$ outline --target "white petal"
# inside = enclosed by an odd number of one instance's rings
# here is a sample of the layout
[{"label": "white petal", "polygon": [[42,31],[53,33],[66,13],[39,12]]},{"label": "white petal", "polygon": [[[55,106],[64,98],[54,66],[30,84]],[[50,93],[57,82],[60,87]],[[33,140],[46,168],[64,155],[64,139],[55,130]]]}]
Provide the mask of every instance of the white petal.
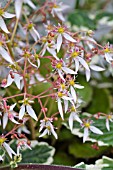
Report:
[{"label": "white petal", "polygon": [[105,69],[101,67],[94,65],[90,65],[90,68],[95,71],[104,71]]},{"label": "white petal", "polygon": [[40,40],[40,35],[39,34],[34,27],[28,31],[30,31],[30,33],[34,39],[36,41],[37,41],[39,37]]},{"label": "white petal", "polygon": [[85,70],[86,73],[86,77],[87,83],[90,79],[91,75],[90,70]]},{"label": "white petal", "polygon": [[66,113],[68,109],[68,100],[64,100],[64,104],[65,112]]},{"label": "white petal", "polygon": [[74,87],[79,89],[83,89],[85,87],[77,84],[75,84]]},{"label": "white petal", "polygon": [[78,72],[79,68],[79,62],[77,58],[75,60],[74,58],[75,64],[76,74]]},{"label": "white petal", "polygon": [[62,70],[68,74],[76,74],[76,72],[72,70],[71,69],[66,67],[62,67]]},{"label": "white petal", "polygon": [[83,65],[83,67],[87,69],[88,71],[89,69],[89,67],[87,63],[83,58],[79,57],[78,58],[79,62]]},{"label": "white petal", "polygon": [[76,42],[76,40],[72,38],[69,34],[65,33],[63,33],[63,37],[64,36],[66,40],[68,40],[72,42]]},{"label": "white petal", "polygon": [[73,126],[73,119],[74,121],[73,113],[71,113],[69,117],[69,126],[72,132]]},{"label": "white petal", "polygon": [[59,52],[62,44],[62,35],[60,33],[57,38],[57,52]]},{"label": "white petal", "polygon": [[38,120],[36,115],[34,111],[30,105],[27,105],[26,108],[27,111],[30,116],[37,121]]},{"label": "white petal", "polygon": [[63,96],[62,99],[65,100],[69,100],[69,101],[73,99],[74,98],[66,97],[68,96]]},{"label": "white petal", "polygon": [[61,100],[59,99],[57,100],[58,104],[58,109],[61,117],[64,121],[63,111],[62,104],[61,105]]},{"label": "white petal", "polygon": [[7,12],[3,12],[5,13],[2,15],[4,18],[11,18],[15,17],[15,14],[11,14]]},{"label": "white petal", "polygon": [[83,142],[84,144],[89,135],[89,131],[88,128],[85,127],[84,130],[83,138]]},{"label": "white petal", "polygon": [[28,57],[28,61],[33,67],[38,68],[37,65],[33,64]]},{"label": "white petal", "polygon": [[94,126],[90,126],[90,130],[94,133],[103,135],[102,134],[104,133],[102,131]]},{"label": "white petal", "polygon": [[21,107],[21,108],[19,112],[19,119],[22,119],[25,113],[25,107],[24,103]]},{"label": "white petal", "polygon": [[74,119],[80,123],[81,125],[83,123],[79,117],[77,113],[74,114]]},{"label": "white petal", "polygon": [[59,58],[57,57],[55,49],[50,49],[52,48],[47,47],[48,52],[53,55],[53,57],[57,60],[59,60]]},{"label": "white petal", "polygon": [[45,136],[48,132],[48,130],[46,128],[44,131],[39,137],[41,137]]},{"label": "white petal", "polygon": [[112,58],[111,57],[109,53],[105,53],[105,58],[108,63],[111,63]]},{"label": "white petal", "polygon": [[52,124],[50,122],[51,132],[54,136],[57,140],[58,138],[57,133],[56,133]]},{"label": "white petal", "polygon": [[10,111],[14,111],[13,110],[16,105],[16,103],[10,106]]},{"label": "white petal", "polygon": [[110,130],[109,121],[110,120],[106,119],[106,127],[109,132]]},{"label": "white petal", "polygon": [[3,87],[5,88],[11,85],[14,80],[15,79],[12,79],[10,74],[8,75],[7,84]]},{"label": "white petal", "polygon": [[65,80],[61,72],[61,70],[58,70],[58,73],[62,80],[65,82]]},{"label": "white petal", "polygon": [[5,60],[12,64],[13,64],[13,62],[10,56],[6,50],[2,47],[0,45],[0,53]]},{"label": "white petal", "polygon": [[4,113],[3,118],[3,129],[5,129],[8,122],[8,113]]},{"label": "white petal", "polygon": [[31,0],[24,0],[24,3],[27,3],[32,9],[36,9],[36,7],[32,2]]},{"label": "white petal", "polygon": [[41,60],[37,59],[38,69],[40,66],[40,61]]},{"label": "white petal", "polygon": [[19,90],[20,88],[21,90],[20,82],[22,79],[23,78],[19,76],[21,75],[15,73],[14,75],[14,79],[15,83]]},{"label": "white petal", "polygon": [[65,20],[65,19],[61,12],[55,12],[55,13],[60,20],[64,22]]},{"label": "white petal", "polygon": [[21,124],[17,122],[14,118],[10,118],[11,121],[16,124]]},{"label": "white petal", "polygon": [[16,155],[16,154],[6,142],[4,142],[3,145],[6,150],[8,153],[10,157],[11,158],[12,158],[12,154]]},{"label": "white petal", "polygon": [[9,32],[5,23],[2,17],[0,15],[0,27],[5,33],[9,34],[11,32]]},{"label": "white petal", "polygon": [[19,20],[20,16],[22,7],[23,0],[15,0],[15,10],[16,16]]},{"label": "white petal", "polygon": [[76,103],[77,99],[76,93],[73,87],[72,86],[70,87],[71,93],[71,94],[75,103]]}]

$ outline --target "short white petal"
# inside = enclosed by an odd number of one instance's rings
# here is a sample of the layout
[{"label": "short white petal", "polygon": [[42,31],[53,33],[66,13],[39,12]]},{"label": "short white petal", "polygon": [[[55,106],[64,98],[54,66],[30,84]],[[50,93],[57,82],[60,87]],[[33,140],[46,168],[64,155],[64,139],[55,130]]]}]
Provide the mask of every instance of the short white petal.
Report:
[{"label": "short white petal", "polygon": [[3,118],[3,129],[5,129],[8,122],[8,113],[4,113]]},{"label": "short white petal", "polygon": [[101,67],[94,65],[90,65],[90,68],[95,71],[104,71],[105,69]]},{"label": "short white petal", "polygon": [[55,49],[52,49],[47,47],[48,52],[53,55],[54,58],[58,60],[60,59],[57,57]]},{"label": "short white petal", "polygon": [[40,61],[41,60],[37,59],[38,69],[40,66]]},{"label": "short white petal", "polygon": [[62,14],[61,12],[55,12],[55,13],[60,20],[64,22],[65,20],[65,19]]},{"label": "short white petal", "polygon": [[89,129],[85,127],[84,130],[83,138],[83,142],[84,144],[87,139],[89,135]]},{"label": "short white petal", "polygon": [[21,124],[17,122],[14,118],[10,118],[11,121],[16,124]]},{"label": "short white petal", "polygon": [[19,112],[19,119],[22,119],[25,113],[25,107],[24,103],[21,107],[21,108]]},{"label": "short white petal", "polygon": [[56,133],[52,124],[50,122],[51,132],[54,136],[57,140],[58,138],[57,133]]},{"label": "short white petal", "polygon": [[62,44],[62,35],[60,33],[57,38],[57,52],[59,52]]},{"label": "short white petal", "polygon": [[74,119],[80,123],[81,125],[83,123],[79,117],[78,114],[75,113],[74,115]]},{"label": "short white petal", "polygon": [[13,110],[16,105],[16,103],[10,106],[10,111],[14,111]]},{"label": "short white petal", "polygon": [[27,111],[30,116],[37,121],[38,120],[36,115],[34,111],[30,105],[27,105],[26,108]]},{"label": "short white petal", "polygon": [[2,47],[0,45],[0,53],[5,60],[10,63],[13,64],[13,62],[10,56],[6,50]]},{"label": "short white petal", "polygon": [[39,137],[41,137],[45,136],[48,132],[48,130],[46,128],[44,131]]},{"label": "short white petal", "polygon": [[74,88],[72,86],[70,87],[71,93],[71,94],[75,103],[76,103],[77,99],[77,96]]},{"label": "short white petal", "polygon": [[77,58],[73,60],[75,61],[75,69],[77,73],[79,69],[79,62]]},{"label": "short white petal", "polygon": [[90,130],[94,133],[103,135],[102,134],[104,133],[102,131],[94,126],[90,126]]},{"label": "short white petal", "polygon": [[78,84],[75,84],[74,87],[79,89],[83,89],[85,87]]},{"label": "short white petal", "polygon": [[69,34],[65,33],[63,33],[64,38],[69,41],[74,42],[76,42],[76,40],[72,38]]},{"label": "short white petal", "polygon": [[15,0],[15,9],[16,17],[19,19],[20,18],[22,6],[23,0]]},{"label": "short white petal", "polygon": [[0,15],[0,27],[5,33],[9,34],[11,32],[9,32],[5,23],[2,17]]},{"label": "short white petal", "polygon": [[19,90],[20,88],[21,90],[20,82],[22,78],[21,76],[20,78],[20,75],[15,73],[14,75],[14,79],[15,83]]},{"label": "short white petal", "polygon": [[32,63],[28,57],[28,61],[33,67],[38,68],[38,66]]},{"label": "short white petal", "polygon": [[11,18],[15,17],[15,14],[11,14],[7,12],[3,12],[5,13],[2,15],[4,18]]},{"label": "short white petal", "polygon": [[110,120],[106,119],[106,127],[109,132],[110,130],[109,121]]},{"label": "short white petal", "polygon": [[61,70],[58,70],[58,73],[61,79],[65,82],[65,80],[61,72]]},{"label": "short white petal", "polygon": [[62,103],[61,105],[61,100],[59,99],[57,100],[58,104],[58,110],[62,119],[64,120],[63,112]]},{"label": "short white petal", "polygon": [[72,70],[71,69],[66,67],[62,67],[62,70],[68,74],[76,74],[76,72]]},{"label": "short white petal", "polygon": [[34,27],[28,31],[30,31],[30,33],[36,42],[38,39],[39,37],[40,39],[40,35],[39,34]]}]

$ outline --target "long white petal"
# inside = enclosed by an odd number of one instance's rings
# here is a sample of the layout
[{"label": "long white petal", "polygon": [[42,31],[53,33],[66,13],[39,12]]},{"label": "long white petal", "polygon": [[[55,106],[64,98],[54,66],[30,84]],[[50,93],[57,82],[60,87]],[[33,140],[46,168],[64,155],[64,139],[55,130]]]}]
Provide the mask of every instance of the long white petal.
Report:
[{"label": "long white petal", "polygon": [[71,93],[71,94],[75,103],[76,103],[77,99],[77,96],[74,88],[72,86],[70,87]]},{"label": "long white petal", "polygon": [[83,89],[85,87],[78,84],[75,84],[74,87],[79,89]]},{"label": "long white petal", "polygon": [[73,60],[75,61],[75,69],[77,73],[79,69],[79,62],[77,58]]},{"label": "long white petal", "polygon": [[83,139],[83,143],[85,143],[86,140],[89,135],[89,130],[86,126],[84,129]]},{"label": "long white petal", "polygon": [[86,73],[86,77],[87,83],[90,79],[91,75],[90,70],[85,70]]},{"label": "long white petal", "polygon": [[44,131],[39,137],[41,137],[45,136],[48,132],[48,130],[46,128]]},{"label": "long white petal", "polygon": [[59,52],[62,44],[62,35],[60,33],[57,38],[57,52]]},{"label": "long white petal", "polygon": [[103,135],[102,134],[104,133],[102,131],[94,126],[90,126],[90,130],[94,133]]},{"label": "long white petal", "polygon": [[10,74],[9,73],[7,80],[7,84],[3,87],[5,88],[11,85],[14,80],[15,79],[12,79]]},{"label": "long white petal", "polygon": [[79,117],[77,113],[74,114],[74,119],[80,123],[81,125],[83,123]]},{"label": "long white petal", "polygon": [[73,128],[73,119],[74,121],[73,113],[71,113],[69,117],[69,126],[72,132]]},{"label": "long white petal", "polygon": [[53,55],[54,58],[58,60],[60,59],[57,57],[55,49],[50,49],[52,48],[47,47],[48,52]]},{"label": "long white petal", "polygon": [[5,129],[8,122],[8,113],[4,113],[3,118],[3,129]]},{"label": "long white petal", "polygon": [[22,119],[25,113],[25,107],[24,103],[21,107],[21,108],[19,112],[19,119]]},{"label": "long white petal", "polygon": [[79,62],[83,65],[83,67],[87,69],[88,71],[89,69],[89,67],[87,63],[83,58],[79,57],[78,58]]},{"label": "long white petal", "polygon": [[90,68],[95,71],[104,71],[105,69],[101,67],[94,65],[90,65]]},{"label": "long white petal", "polygon": [[24,0],[24,3],[27,3],[32,9],[36,9],[36,7],[32,2],[31,0]]},{"label": "long white petal", "polygon": [[60,20],[64,22],[65,20],[64,15],[63,17],[62,12],[55,12],[55,13]]},{"label": "long white petal", "polygon": [[30,116],[37,121],[38,120],[36,115],[34,111],[30,105],[27,105],[26,108],[27,111]]},{"label": "long white petal", "polygon": [[7,12],[4,12],[2,16],[5,18],[11,18],[15,17],[15,14],[11,14]]},{"label": "long white petal", "polygon": [[6,142],[4,142],[3,145],[6,150],[8,153],[10,157],[11,158],[12,158],[12,154],[16,155],[16,154]]},{"label": "long white petal", "polygon": [[76,74],[76,72],[72,70],[71,69],[66,67],[62,67],[62,70],[68,74]]},{"label": "long white petal", "polygon": [[12,64],[13,64],[13,62],[10,56],[6,50],[2,47],[0,45],[0,53],[5,60]]},{"label": "long white petal", "polygon": [[39,37],[40,40],[40,35],[39,34],[34,27],[28,31],[30,31],[30,33],[34,39],[36,41],[37,41]]},{"label": "long white petal", "polygon": [[38,66],[32,63],[28,57],[28,61],[33,67],[38,68]]},{"label": "long white petal", "polygon": [[106,127],[109,132],[110,130],[109,121],[110,120],[106,119]]},{"label": "long white petal", "polygon": [[5,33],[9,34],[11,32],[9,32],[5,23],[2,17],[0,15],[0,27]]},{"label": "long white petal", "polygon": [[58,73],[61,79],[65,82],[65,80],[61,72],[61,70],[58,70]]},{"label": "long white petal", "polygon": [[57,140],[58,138],[57,133],[56,133],[52,124],[50,123],[51,132],[54,136]]},{"label": "long white petal", "polygon": [[65,112],[66,113],[68,109],[68,100],[64,100],[64,104]]},{"label": "long white petal", "polygon": [[64,38],[69,41],[74,42],[76,42],[76,40],[72,38],[69,34],[65,33],[63,33]]},{"label": "long white petal", "polygon": [[10,111],[14,111],[13,110],[16,105],[16,103],[14,103],[14,104],[10,106]]},{"label": "long white petal", "polygon": [[21,89],[20,81],[22,80],[22,76],[21,78],[20,75],[15,73],[14,75],[14,79],[15,83],[19,90],[20,89]]},{"label": "long white petal", "polygon": [[22,7],[23,0],[15,0],[15,10],[16,16],[19,20],[20,16]]},{"label": "long white petal", "polygon": [[57,100],[58,104],[58,109],[61,117],[64,121],[63,111],[62,104],[61,105],[61,100],[59,99]]}]

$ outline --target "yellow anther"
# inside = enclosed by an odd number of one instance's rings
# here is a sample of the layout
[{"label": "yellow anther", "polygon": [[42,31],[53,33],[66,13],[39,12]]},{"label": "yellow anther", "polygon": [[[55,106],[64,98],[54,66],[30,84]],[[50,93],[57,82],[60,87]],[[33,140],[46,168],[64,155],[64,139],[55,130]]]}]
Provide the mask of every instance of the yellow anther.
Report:
[{"label": "yellow anther", "polygon": [[110,52],[109,48],[105,48],[104,51],[105,52]]},{"label": "yellow anther", "polygon": [[56,68],[61,69],[62,65],[62,63],[58,63],[56,66]]},{"label": "yellow anther", "polygon": [[90,127],[90,123],[84,123],[84,126],[88,128]]},{"label": "yellow anther", "polygon": [[72,105],[71,110],[72,112],[76,112],[76,108],[73,106]]},{"label": "yellow anther", "polygon": [[0,16],[3,15],[4,12],[1,8],[0,11]]},{"label": "yellow anther", "polygon": [[72,80],[69,82],[72,87],[75,83],[74,82],[74,81],[75,80]]},{"label": "yellow anther", "polygon": [[50,132],[51,128],[50,126],[49,126],[46,127]]},{"label": "yellow anther", "polygon": [[61,87],[64,91],[65,87],[66,89],[65,84],[61,84]]},{"label": "yellow anther", "polygon": [[58,93],[58,97],[63,97],[63,93],[59,92]]},{"label": "yellow anther", "polygon": [[110,115],[108,115],[107,118],[110,119],[113,117]]},{"label": "yellow anther", "polygon": [[2,137],[0,139],[0,145],[2,145],[6,140],[6,138]]},{"label": "yellow anther", "polygon": [[28,28],[29,30],[33,28],[33,24],[31,22],[28,26]]},{"label": "yellow anther", "polygon": [[71,56],[72,58],[76,58],[79,54],[79,52],[76,52],[76,51],[72,53]]},{"label": "yellow anther", "polygon": [[58,32],[61,33],[65,32],[64,31],[64,28],[60,27],[59,29],[58,27]]}]

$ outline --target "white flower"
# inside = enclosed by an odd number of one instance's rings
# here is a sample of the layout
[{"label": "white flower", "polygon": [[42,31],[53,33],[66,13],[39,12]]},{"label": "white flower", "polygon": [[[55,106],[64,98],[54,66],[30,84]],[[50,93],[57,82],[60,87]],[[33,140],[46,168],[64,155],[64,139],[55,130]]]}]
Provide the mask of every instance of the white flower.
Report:
[{"label": "white flower", "polygon": [[69,96],[69,97],[68,98],[67,94],[69,95],[69,93],[65,94],[67,93],[65,91],[65,93],[61,91],[60,90],[57,94],[57,100],[56,98],[58,105],[58,110],[62,119],[64,120],[63,110],[62,103],[62,99],[64,101],[65,113],[67,111],[68,107],[68,101],[69,101],[73,104],[72,100],[73,98]]},{"label": "white flower", "polygon": [[110,130],[109,120],[111,122],[113,122],[113,115],[111,114],[110,114],[106,116],[106,127],[109,132]]},{"label": "white flower", "polygon": [[[65,19],[62,14],[62,10],[63,11],[69,8],[69,6],[65,5],[64,6],[62,2],[61,2],[58,4],[54,3],[52,9],[51,13],[53,17],[57,16],[60,20],[64,22],[65,20]],[[54,1],[53,0],[53,2],[54,2]]]},{"label": "white flower", "polygon": [[55,31],[57,34],[57,52],[59,52],[63,41],[63,38],[67,40],[72,42],[76,42],[76,40],[72,38],[66,30],[66,27],[64,27],[59,24],[58,28],[57,26]]},{"label": "white flower", "polygon": [[15,0],[15,11],[17,19],[19,19],[21,14],[22,6],[23,3],[27,4],[26,3],[33,9],[36,9],[36,7],[32,2],[31,0]]},{"label": "white flower", "polygon": [[7,108],[3,116],[3,129],[5,129],[8,122],[8,119],[10,119],[13,123],[18,124],[20,124],[13,118],[18,118],[17,114],[15,114],[17,113],[13,111],[13,110],[16,105],[16,103],[10,106],[7,106]]},{"label": "white flower", "polygon": [[29,144],[28,146],[26,139],[22,140],[24,139],[20,140],[19,141],[17,145],[17,153],[18,157],[20,154],[20,150],[26,149],[27,148],[31,150],[32,150],[30,146]]},{"label": "white flower", "polygon": [[12,159],[12,155],[16,155],[16,154],[11,148],[5,141],[6,141],[6,138],[4,136],[0,136],[0,143],[2,147],[6,150],[11,159]]},{"label": "white flower", "polygon": [[91,122],[87,121],[85,123],[84,121],[83,127],[84,125],[84,130],[83,139],[83,143],[86,141],[89,135],[89,130],[96,134],[98,134],[102,135],[104,133],[102,131],[94,126],[91,125]]},{"label": "white flower", "polygon": [[2,9],[0,9],[0,27],[4,32],[8,34],[9,33],[10,33],[8,30],[6,25],[2,17],[7,18],[11,18],[15,17],[15,14],[11,14],[7,12],[6,12]]},{"label": "white flower", "polygon": [[15,83],[19,90],[20,88],[21,90],[21,80],[24,78],[21,76],[17,73],[16,73],[12,70],[10,70],[7,80],[7,82],[5,86],[3,87],[5,88],[9,86],[14,82],[15,82]]},{"label": "white flower", "polygon": [[105,58],[108,63],[111,63],[113,60],[113,54],[112,56],[113,52],[113,49],[112,44],[111,46],[108,42],[107,44],[104,48]]},{"label": "white flower", "polygon": [[65,80],[63,76],[63,73],[70,74],[76,74],[76,72],[65,66],[65,64],[63,60],[61,58],[58,62],[58,60],[55,60],[52,64],[53,67],[55,68],[59,75],[61,79],[65,82]]},{"label": "white flower", "polygon": [[38,68],[40,67],[40,60],[38,54],[36,54],[31,56],[34,60],[35,58],[36,64],[32,63],[30,59],[28,57],[28,61],[33,67]]},{"label": "white flower", "polygon": [[24,124],[23,126],[19,127],[17,131],[20,135],[22,132],[23,132],[27,134],[30,134],[31,133]]},{"label": "white flower", "polygon": [[45,120],[41,122],[40,128],[39,132],[41,132],[44,127],[46,128],[43,132],[39,137],[42,137],[46,135],[46,134],[50,135],[53,134],[53,135],[57,140],[58,137],[54,129],[54,127],[51,122],[50,120],[45,121]]},{"label": "white flower", "polygon": [[19,113],[19,119],[22,119],[25,113],[26,110],[29,115],[30,116],[37,121],[38,120],[36,115],[34,111],[30,105],[29,103],[33,103],[33,101],[29,100],[28,99],[28,98],[25,99],[22,101],[23,105],[22,105],[20,110]]},{"label": "white flower", "polygon": [[31,35],[34,39],[37,43],[38,38],[39,40],[40,38],[40,36],[38,32],[35,28],[32,22],[30,22],[30,23],[26,25],[27,30],[29,31]]},{"label": "white flower", "polygon": [[71,113],[69,117],[69,126],[72,132],[73,128],[73,121],[75,120],[81,124],[82,124],[82,122],[78,115],[79,111],[75,110],[80,106],[78,104],[75,108],[74,104],[71,108]]}]

